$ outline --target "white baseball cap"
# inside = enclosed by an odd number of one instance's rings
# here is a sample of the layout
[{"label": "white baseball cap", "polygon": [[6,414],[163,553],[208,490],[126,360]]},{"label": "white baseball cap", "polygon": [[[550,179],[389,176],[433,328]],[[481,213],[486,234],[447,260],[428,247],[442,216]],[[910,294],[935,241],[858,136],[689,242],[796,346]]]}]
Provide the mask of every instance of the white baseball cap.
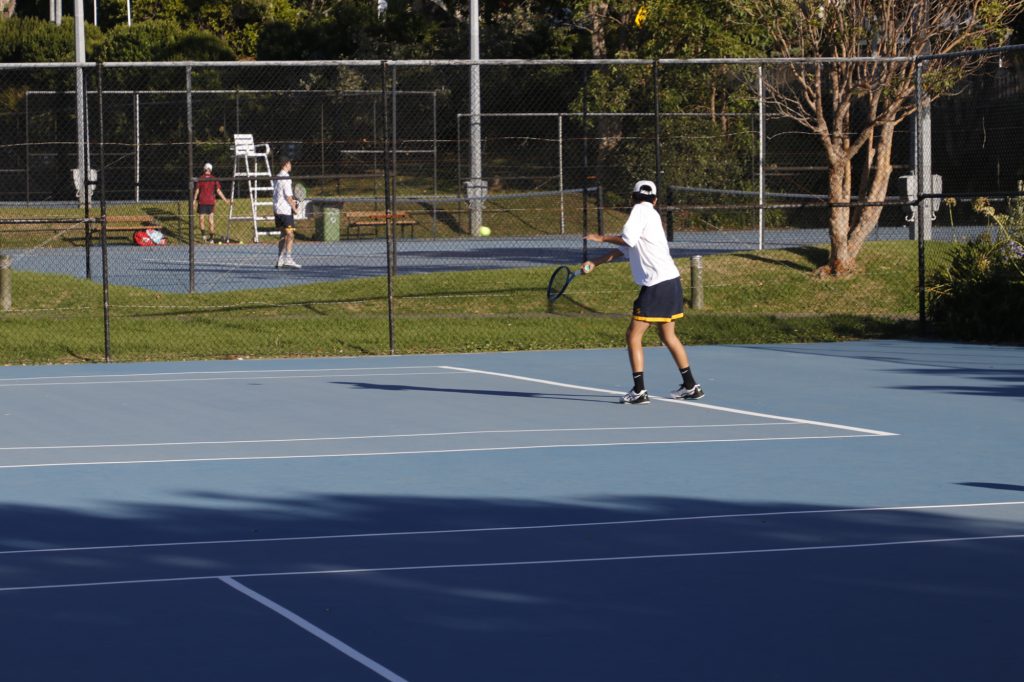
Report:
[{"label": "white baseball cap", "polygon": [[656,186],[654,182],[646,180],[640,180],[635,183],[633,190],[633,194],[638,194],[643,196],[656,197],[657,193]]},{"label": "white baseball cap", "polygon": [[203,169],[206,171],[212,171],[213,167],[211,163],[208,162],[204,164]]}]

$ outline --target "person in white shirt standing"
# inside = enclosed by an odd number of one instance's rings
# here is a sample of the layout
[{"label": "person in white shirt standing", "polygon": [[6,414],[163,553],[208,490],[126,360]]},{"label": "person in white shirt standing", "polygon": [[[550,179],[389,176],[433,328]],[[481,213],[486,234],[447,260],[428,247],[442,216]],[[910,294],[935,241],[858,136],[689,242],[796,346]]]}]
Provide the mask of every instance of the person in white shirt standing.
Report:
[{"label": "person in white shirt standing", "polygon": [[281,236],[278,243],[278,258],[275,267],[297,269],[301,267],[292,257],[292,247],[294,240],[294,215],[299,209],[298,203],[294,196],[290,174],[292,164],[290,159],[284,159],[281,163],[280,169],[273,182],[273,197],[272,201],[275,217],[275,226],[280,232]]},{"label": "person in white shirt standing", "polygon": [[660,216],[655,207],[657,200],[656,186],[652,181],[640,180],[634,186],[632,195],[633,207],[620,235],[587,234],[585,238],[590,241],[615,244],[625,248],[614,250],[584,264],[584,273],[624,255],[629,261],[633,279],[641,288],[633,307],[632,318],[627,331],[627,347],[632,370],[633,388],[620,399],[622,403],[636,405],[650,403],[644,380],[643,336],[652,324],[656,325],[661,340],[670,352],[678,367],[682,378],[682,385],[669,396],[675,399],[696,400],[704,397],[704,392],[693,376],[686,351],[675,331],[675,320],[683,317],[683,297],[680,273],[672,258]]}]

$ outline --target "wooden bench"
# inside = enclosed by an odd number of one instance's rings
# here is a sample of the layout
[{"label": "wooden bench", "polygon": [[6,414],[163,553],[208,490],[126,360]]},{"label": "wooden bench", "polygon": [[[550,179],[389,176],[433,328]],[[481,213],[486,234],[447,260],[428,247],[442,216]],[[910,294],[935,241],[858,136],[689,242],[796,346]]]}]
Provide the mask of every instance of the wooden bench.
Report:
[{"label": "wooden bench", "polygon": [[[90,221],[96,221],[87,223],[83,220],[73,220],[54,222],[44,219],[35,220],[24,223],[0,223],[0,232],[41,232],[50,231],[61,232],[76,231],[84,229],[87,241],[94,234],[100,234],[101,226],[99,216],[90,216]],[[107,232],[113,232],[134,231],[160,227],[158,221],[150,215],[107,215]]]},{"label": "wooden bench", "polygon": [[363,228],[372,228],[372,233],[366,233],[376,236],[378,227],[387,225],[388,220],[393,220],[394,224],[401,227],[416,225],[416,221],[406,211],[398,211],[393,213],[373,211],[354,211],[345,213],[347,224],[347,234],[352,237],[354,230],[356,237],[364,234]]}]

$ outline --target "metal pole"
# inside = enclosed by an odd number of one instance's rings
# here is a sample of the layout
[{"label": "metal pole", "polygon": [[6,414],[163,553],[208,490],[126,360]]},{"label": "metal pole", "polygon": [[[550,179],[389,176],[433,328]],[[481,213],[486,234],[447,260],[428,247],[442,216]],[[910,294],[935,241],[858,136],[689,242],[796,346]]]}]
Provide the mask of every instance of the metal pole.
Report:
[{"label": "metal pole", "polygon": [[194,227],[194,210],[192,198],[194,191],[193,180],[194,170],[194,133],[192,87],[192,66],[186,66],[186,90],[188,153],[187,189],[188,193],[187,200],[189,208],[189,235],[188,242],[189,278],[188,293],[195,293],[195,250]]},{"label": "metal pole", "polygon": [[85,132],[85,103],[84,66],[86,57],[85,49],[84,12],[83,0],[75,0],[74,4],[75,20],[75,60],[77,64],[76,69],[76,113],[77,135],[77,165],[79,176],[79,207],[84,206],[86,195],[88,191],[88,173],[86,167]]},{"label": "metal pole", "polygon": [[104,361],[109,363],[111,359],[110,308],[109,283],[109,269],[107,235],[105,152],[104,108],[103,93],[103,80],[104,68],[103,63],[99,63],[97,69],[98,113],[99,139],[99,173],[101,244],[102,264],[103,314],[104,334]]},{"label": "metal pole", "polygon": [[0,255],[0,310],[5,311],[11,310],[12,304],[11,275],[11,268],[12,260],[10,256],[4,255]]},{"label": "metal pole", "polygon": [[141,164],[141,154],[140,105],[139,93],[135,92],[133,97],[134,101],[135,152],[135,201],[140,202]]},{"label": "metal pole", "polygon": [[470,222],[471,234],[478,235],[483,220],[482,215],[483,198],[486,193],[486,185],[483,179],[482,160],[480,65],[476,62],[480,59],[479,44],[479,0],[470,0],[470,59],[474,61],[470,68],[470,178],[467,184],[467,193],[470,205]]},{"label": "metal pole", "polygon": [[[387,105],[387,86],[388,74],[386,61],[381,61],[381,70],[382,128],[382,153],[384,177],[384,199],[385,213],[391,204],[391,185],[388,148],[389,142],[389,109]],[[395,337],[393,265],[392,260],[393,254],[391,246],[392,235],[388,225],[391,221],[386,221],[385,229],[386,239],[386,277],[389,354],[395,354]]]},{"label": "metal pole", "polygon": [[[922,127],[920,121],[920,115],[915,117],[914,135],[916,151],[915,158],[917,168],[916,177],[917,192],[916,205],[916,223],[918,250],[918,300],[920,333],[927,335],[927,328],[925,304],[925,263],[924,212],[924,205],[922,201],[922,195],[924,191],[924,179],[921,170],[924,162],[923,158],[924,152],[922,142]],[[923,63],[919,61],[916,66],[915,89],[916,104],[920,107],[923,97],[923,85],[922,81]]]},{"label": "metal pole", "polygon": [[[653,63],[653,79],[654,101],[655,127],[655,162],[656,186],[663,189],[663,177],[661,151],[661,122],[660,101],[659,78],[659,62],[656,58]],[[674,240],[674,234],[670,232],[666,235],[670,242]]]},{"label": "metal pole", "polygon": [[127,24],[129,27],[132,26],[132,7],[131,0],[126,0],[127,14]]},{"label": "metal pole", "polygon": [[[432,92],[433,146],[433,194],[435,198],[438,194],[438,127],[437,104],[437,93],[436,90]],[[436,236],[437,230],[437,202],[433,200],[431,212],[432,216],[431,229],[433,235]]]},{"label": "metal pole", "polygon": [[398,144],[397,121],[397,66],[392,65],[391,77],[391,105],[392,109],[391,128],[391,184],[390,201],[385,207],[385,217],[386,227],[391,233],[391,268],[395,271],[397,263],[397,225],[395,221],[395,214],[397,210],[397,191],[398,157],[397,152]]},{"label": "metal pole", "polygon": [[30,132],[30,125],[31,121],[30,117],[29,98],[27,93],[24,98],[25,106],[25,170],[26,176],[25,192],[26,202],[31,201],[31,176],[30,167],[31,155]]},{"label": "metal pole", "polygon": [[691,296],[690,305],[691,309],[702,309],[704,306],[703,285],[702,268],[702,257],[699,255],[693,255],[690,261],[691,287]]},{"label": "metal pole", "polygon": [[565,209],[564,186],[563,142],[563,118],[561,113],[557,116],[558,138],[558,164],[560,213],[560,234],[565,234]]},{"label": "metal pole", "polygon": [[763,65],[758,65],[758,118],[759,122],[758,129],[759,134],[758,151],[758,250],[763,250],[764,244],[766,186],[765,177],[766,133],[765,98],[765,89]]},{"label": "metal pole", "polygon": [[[588,116],[589,82],[590,67],[585,65],[583,79],[582,118],[581,122],[583,186],[583,209],[582,214],[584,235],[589,232],[589,222],[588,207],[589,193],[588,189],[589,181],[588,154]],[[585,262],[588,258],[588,242],[584,236],[582,247],[583,254],[582,258]]]},{"label": "metal pole", "polygon": [[921,150],[919,172],[923,193],[919,190],[919,197],[918,210],[921,215],[920,225],[924,240],[929,241],[932,237],[932,227],[933,219],[932,206],[934,200],[930,197],[919,200],[925,194],[932,194],[934,190],[932,168],[931,121],[930,99],[926,93],[922,92],[918,105],[917,117],[919,121],[920,138],[919,142]]}]

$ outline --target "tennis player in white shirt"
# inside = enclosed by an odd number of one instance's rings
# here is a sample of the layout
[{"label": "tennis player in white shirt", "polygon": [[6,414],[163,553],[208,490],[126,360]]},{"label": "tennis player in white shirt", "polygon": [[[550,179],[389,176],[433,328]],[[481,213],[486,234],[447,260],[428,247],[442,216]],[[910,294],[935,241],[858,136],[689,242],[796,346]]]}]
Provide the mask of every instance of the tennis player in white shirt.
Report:
[{"label": "tennis player in white shirt", "polygon": [[681,387],[669,394],[673,399],[696,400],[704,397],[704,392],[693,376],[685,348],[675,333],[675,320],[683,317],[683,295],[680,273],[672,258],[660,216],[656,209],[657,191],[654,182],[642,180],[635,183],[632,195],[633,207],[620,235],[587,234],[585,238],[590,241],[614,244],[623,248],[613,250],[587,263],[595,267],[621,257],[629,259],[633,280],[641,287],[633,306],[632,318],[626,336],[633,381],[633,388],[620,398],[622,403],[634,405],[650,403],[644,380],[643,336],[652,324],[656,326],[660,339],[669,350],[679,369],[682,379]]}]

